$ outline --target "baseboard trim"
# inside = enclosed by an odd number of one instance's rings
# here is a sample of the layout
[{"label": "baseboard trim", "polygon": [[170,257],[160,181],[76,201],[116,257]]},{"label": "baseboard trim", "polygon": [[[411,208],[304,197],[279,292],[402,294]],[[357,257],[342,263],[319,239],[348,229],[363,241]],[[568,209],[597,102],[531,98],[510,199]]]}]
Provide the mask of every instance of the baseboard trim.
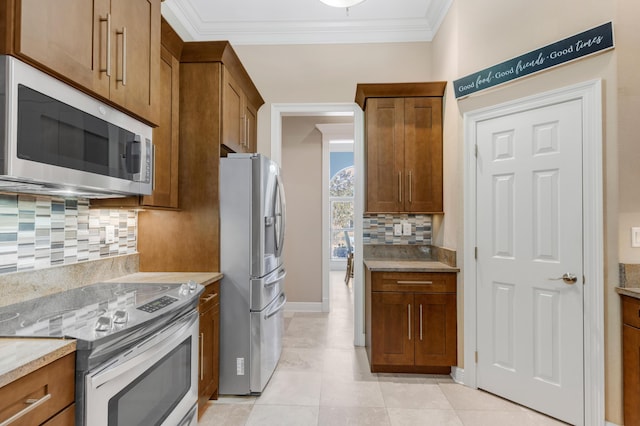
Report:
[{"label": "baseboard trim", "polygon": [[323,312],[322,302],[287,302],[285,306],[285,311],[290,312]]},{"label": "baseboard trim", "polygon": [[450,376],[456,383],[460,384],[464,384],[464,369],[462,368],[456,367],[452,367]]},{"label": "baseboard trim", "polygon": [[605,426],[622,426],[615,423],[605,421]]}]

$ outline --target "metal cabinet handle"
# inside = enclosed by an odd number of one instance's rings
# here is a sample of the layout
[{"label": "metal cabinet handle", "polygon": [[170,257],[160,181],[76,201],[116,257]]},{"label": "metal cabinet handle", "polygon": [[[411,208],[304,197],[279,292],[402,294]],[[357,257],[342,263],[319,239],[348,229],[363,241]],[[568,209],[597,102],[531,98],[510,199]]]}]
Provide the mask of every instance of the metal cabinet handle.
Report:
[{"label": "metal cabinet handle", "polygon": [[408,304],[408,339],[411,340],[411,304]]},{"label": "metal cabinet handle", "polygon": [[[111,14],[108,12],[106,18],[99,18],[99,22],[106,22],[107,26],[106,35],[107,33],[106,42],[106,68],[100,68],[100,72],[105,72],[107,76],[111,77],[111,18]],[[101,60],[101,54],[100,57]]]},{"label": "metal cabinet handle", "polygon": [[556,281],[557,280],[561,280],[565,283],[569,285],[574,285],[577,281],[577,276],[572,273],[566,273],[561,276],[562,277],[554,278],[548,278],[548,280]]},{"label": "metal cabinet handle", "polygon": [[419,325],[420,339],[422,342],[423,338],[423,307],[421,303],[419,309],[420,320]]},{"label": "metal cabinet handle", "polygon": [[431,281],[402,281],[400,280],[395,282],[398,284],[403,285],[413,285],[417,284],[422,285],[430,285],[434,283]]},{"label": "metal cabinet handle", "polygon": [[126,27],[123,27],[121,31],[116,31],[116,35],[122,35],[123,40],[122,45],[123,43],[122,54],[122,79],[116,79],[117,82],[121,82],[122,86],[126,86],[127,64],[127,32]]},{"label": "metal cabinet handle", "polygon": [[409,180],[408,184],[409,198],[409,203],[412,203],[412,171],[409,171],[409,177],[408,175]]},{"label": "metal cabinet handle", "polygon": [[0,422],[0,426],[6,426],[10,425],[15,422],[47,401],[52,398],[52,394],[47,394],[42,397],[38,399],[27,399],[23,402],[28,406],[1,423]]},{"label": "metal cabinet handle", "polygon": [[200,380],[204,380],[204,333],[200,333]]},{"label": "metal cabinet handle", "polygon": [[399,203],[402,203],[402,172],[400,171],[399,170],[398,175],[399,196],[398,201],[399,199]]},{"label": "metal cabinet handle", "polygon": [[206,298],[202,299],[200,303],[206,303],[213,299],[213,298],[217,297],[218,294],[217,293],[213,293],[209,295]]}]

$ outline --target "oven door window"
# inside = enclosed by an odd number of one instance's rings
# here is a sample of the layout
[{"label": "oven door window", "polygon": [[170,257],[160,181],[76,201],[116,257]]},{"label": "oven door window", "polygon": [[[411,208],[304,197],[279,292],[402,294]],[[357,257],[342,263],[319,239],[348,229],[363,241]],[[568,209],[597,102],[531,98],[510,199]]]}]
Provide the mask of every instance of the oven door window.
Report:
[{"label": "oven door window", "polygon": [[191,363],[192,339],[188,338],[178,346],[109,400],[108,407],[108,426],[115,426],[143,426],[160,425],[180,402],[190,389],[191,385]]},{"label": "oven door window", "polygon": [[18,110],[17,155],[20,159],[128,180],[133,180],[135,174],[140,173],[140,141],[135,134],[22,85],[18,85]]}]

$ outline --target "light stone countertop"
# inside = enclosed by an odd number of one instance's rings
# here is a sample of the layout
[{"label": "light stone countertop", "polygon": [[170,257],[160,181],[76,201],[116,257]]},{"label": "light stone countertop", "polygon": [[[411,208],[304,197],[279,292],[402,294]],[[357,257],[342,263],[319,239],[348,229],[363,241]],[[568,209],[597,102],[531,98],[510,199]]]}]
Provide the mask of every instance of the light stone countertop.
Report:
[{"label": "light stone countertop", "polygon": [[615,289],[617,293],[638,299],[640,299],[640,288],[628,287],[616,287]]},{"label": "light stone countertop", "polygon": [[76,340],[38,338],[0,338],[0,388],[31,373],[36,370],[73,352],[76,350]]},{"label": "light stone countertop", "polygon": [[452,273],[459,272],[459,268],[450,266],[438,261],[430,260],[417,260],[413,259],[409,260],[393,259],[365,259],[364,262],[368,269],[375,272],[445,272]]},{"label": "light stone countertop", "polygon": [[106,281],[107,282],[146,283],[171,284],[172,283],[183,283],[192,280],[206,287],[208,285],[220,280],[223,276],[223,274],[218,272],[140,272],[123,276]]}]

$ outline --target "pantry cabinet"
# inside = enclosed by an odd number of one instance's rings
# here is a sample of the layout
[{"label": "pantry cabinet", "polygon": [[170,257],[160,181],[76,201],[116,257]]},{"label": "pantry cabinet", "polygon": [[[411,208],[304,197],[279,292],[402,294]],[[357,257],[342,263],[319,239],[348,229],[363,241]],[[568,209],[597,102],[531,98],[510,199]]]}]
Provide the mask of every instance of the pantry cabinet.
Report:
[{"label": "pantry cabinet", "polygon": [[366,213],[443,213],[443,169],[442,124],[442,98],[445,86],[444,82],[431,83],[371,84],[358,84],[356,102],[365,110],[366,190]]},{"label": "pantry cabinet", "polygon": [[160,70],[160,0],[61,0],[51,1],[29,0],[7,0],[0,5],[1,27],[5,27],[7,31],[0,31],[0,50],[4,53],[14,55],[39,68],[152,124],[157,124],[158,93],[155,89]]},{"label": "pantry cabinet", "polygon": [[199,309],[200,313],[200,338],[199,347],[200,349],[198,374],[199,380],[198,390],[199,398],[198,406],[200,415],[205,411],[208,399],[218,399],[219,369],[219,337],[220,331],[219,326],[220,304],[220,280],[207,286],[200,299]]},{"label": "pantry cabinet", "polygon": [[623,326],[623,380],[624,424],[629,425],[636,425],[640,424],[640,300],[627,296],[621,296],[622,304]]},{"label": "pantry cabinet", "polygon": [[457,365],[456,280],[456,273],[396,272],[372,272],[367,269],[366,345],[372,372],[396,372],[449,374],[451,366]]}]

